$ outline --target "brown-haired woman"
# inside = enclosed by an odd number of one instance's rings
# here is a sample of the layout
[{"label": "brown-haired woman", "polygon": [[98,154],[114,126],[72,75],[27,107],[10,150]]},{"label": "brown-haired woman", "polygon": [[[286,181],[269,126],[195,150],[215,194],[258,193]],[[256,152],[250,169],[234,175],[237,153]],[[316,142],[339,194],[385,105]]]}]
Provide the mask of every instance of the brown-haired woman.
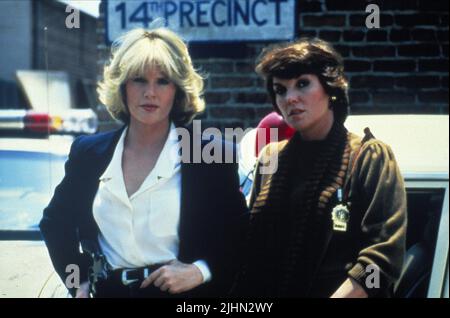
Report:
[{"label": "brown-haired woman", "polygon": [[[248,233],[242,258],[243,264],[233,289],[234,295],[289,297],[347,297],[388,296],[401,271],[405,247],[406,215],[406,195],[402,178],[390,147],[374,138],[368,130],[364,139],[347,131],[344,125],[348,112],[348,83],[344,75],[342,58],[327,42],[317,39],[301,39],[297,42],[269,48],[264,51],[255,70],[266,79],[267,89],[275,109],[297,133],[289,140],[270,144],[263,149],[259,158],[250,204],[251,213]],[[278,160],[278,168],[275,173],[261,174],[264,163],[271,162],[276,155]]]}]

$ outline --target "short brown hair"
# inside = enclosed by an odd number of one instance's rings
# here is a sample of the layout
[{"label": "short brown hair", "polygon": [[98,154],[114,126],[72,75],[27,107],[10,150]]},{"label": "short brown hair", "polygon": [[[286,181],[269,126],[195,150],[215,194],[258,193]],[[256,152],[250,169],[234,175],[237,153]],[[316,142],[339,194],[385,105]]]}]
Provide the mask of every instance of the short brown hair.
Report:
[{"label": "short brown hair", "polygon": [[336,97],[330,101],[330,105],[338,122],[344,123],[348,113],[349,104],[348,95],[348,82],[344,74],[343,60],[340,54],[334,49],[330,43],[317,38],[301,38],[295,42],[272,46],[264,49],[259,57],[256,68],[256,72],[266,80],[266,88],[275,110],[280,113],[275,97],[275,93],[273,89],[273,78],[289,79],[298,77],[304,74],[313,74],[317,76],[326,93],[330,96]]}]

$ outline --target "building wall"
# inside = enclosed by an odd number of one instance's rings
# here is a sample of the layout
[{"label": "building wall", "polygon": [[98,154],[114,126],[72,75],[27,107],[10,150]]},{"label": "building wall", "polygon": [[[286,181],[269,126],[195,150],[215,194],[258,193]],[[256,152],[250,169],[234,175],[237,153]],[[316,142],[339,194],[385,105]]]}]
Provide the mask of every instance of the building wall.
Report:
[{"label": "building wall", "polygon": [[[0,79],[8,81],[15,81],[15,73],[16,69],[29,69],[32,64],[32,47],[31,42],[32,36],[31,3],[28,1],[17,1],[7,0],[1,2],[0,19],[0,43],[5,46],[0,50]],[[15,48],[13,50],[7,48]]]},{"label": "building wall", "polygon": [[[33,69],[46,69],[46,42],[47,44],[47,51],[48,69],[53,70],[66,71],[69,75],[71,79],[71,88],[75,98],[80,91],[80,83],[84,82],[91,86],[91,94],[94,95],[94,90],[97,74],[97,53],[96,18],[86,14],[80,11],[80,28],[67,28],[65,24],[66,18],[70,13],[65,12],[66,4],[50,0],[42,0],[38,1],[33,1],[33,10],[34,26],[33,30],[34,44],[34,50]],[[82,107],[85,107],[89,105],[80,105],[81,101],[76,99],[75,104]],[[45,35],[44,27],[48,28]]]},{"label": "building wall", "polygon": [[32,64],[32,26],[31,13],[32,9],[30,1],[21,1],[5,0],[0,2],[0,42],[3,46],[0,50],[0,108],[9,108],[25,104],[21,98],[19,90],[16,84],[15,73],[16,69],[30,69]]},{"label": "building wall", "polygon": [[[47,69],[46,58],[47,51],[48,70],[67,71],[71,80],[71,87],[74,98],[74,105],[81,107],[95,106],[97,102],[95,98],[95,86],[97,74],[97,46],[96,27],[97,19],[80,11],[80,28],[68,29],[65,24],[66,18],[69,14],[65,12],[66,5],[54,0],[1,0],[0,5],[0,42],[3,47],[0,51],[0,108],[26,108],[26,102],[18,87],[15,76],[16,70],[43,70]],[[45,35],[44,27],[47,27],[47,35]]]},{"label": "building wall", "polygon": [[[297,36],[316,36],[332,42],[345,59],[346,72],[350,83],[351,110],[353,114],[390,113],[448,113],[448,2],[443,0],[395,0],[375,1],[353,0],[299,0],[297,9],[298,15],[298,25]],[[208,74],[205,97],[207,102],[207,110],[202,116],[202,126],[231,127],[255,127],[261,118],[271,110],[271,106],[266,96],[263,82],[254,72],[254,62],[263,47],[270,43],[236,43],[232,44],[194,44],[189,46],[196,66]],[[367,29],[365,23],[366,17],[365,8],[368,3],[376,3],[381,9],[381,27],[377,29]],[[100,57],[99,64],[103,65],[109,49],[105,44],[102,2],[98,34],[100,45]],[[104,116],[103,120],[108,120],[109,116]]]}]

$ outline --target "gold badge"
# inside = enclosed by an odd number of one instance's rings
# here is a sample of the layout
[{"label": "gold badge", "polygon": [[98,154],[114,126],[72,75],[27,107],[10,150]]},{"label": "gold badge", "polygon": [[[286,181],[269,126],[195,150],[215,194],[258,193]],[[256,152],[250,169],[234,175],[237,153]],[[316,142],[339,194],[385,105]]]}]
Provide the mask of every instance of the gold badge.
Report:
[{"label": "gold badge", "polygon": [[337,195],[340,203],[334,207],[331,214],[333,223],[333,230],[338,231],[345,232],[347,229],[347,225],[350,218],[350,212],[346,204],[342,203],[342,189],[338,189]]}]

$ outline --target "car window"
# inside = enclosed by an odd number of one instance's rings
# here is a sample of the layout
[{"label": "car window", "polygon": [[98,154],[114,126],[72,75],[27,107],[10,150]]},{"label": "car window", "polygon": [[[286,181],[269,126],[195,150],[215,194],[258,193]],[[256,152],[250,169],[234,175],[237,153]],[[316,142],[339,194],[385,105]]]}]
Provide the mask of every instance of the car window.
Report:
[{"label": "car window", "polygon": [[432,269],[438,233],[445,193],[445,188],[407,188],[407,194],[408,216],[407,237],[406,244],[407,254],[405,259],[404,270],[398,292],[400,297],[418,298],[427,297],[427,295]]},{"label": "car window", "polygon": [[424,240],[431,244],[436,242],[439,223],[445,193],[445,189],[441,188],[425,188],[421,189],[416,188],[412,189],[407,189],[408,218],[407,237],[407,250],[413,245]]},{"label": "car window", "polygon": [[37,229],[43,210],[49,202],[53,193],[54,189],[64,175],[64,164],[66,156],[49,153],[39,152],[15,151],[8,151],[0,150],[0,230],[18,230]]}]

